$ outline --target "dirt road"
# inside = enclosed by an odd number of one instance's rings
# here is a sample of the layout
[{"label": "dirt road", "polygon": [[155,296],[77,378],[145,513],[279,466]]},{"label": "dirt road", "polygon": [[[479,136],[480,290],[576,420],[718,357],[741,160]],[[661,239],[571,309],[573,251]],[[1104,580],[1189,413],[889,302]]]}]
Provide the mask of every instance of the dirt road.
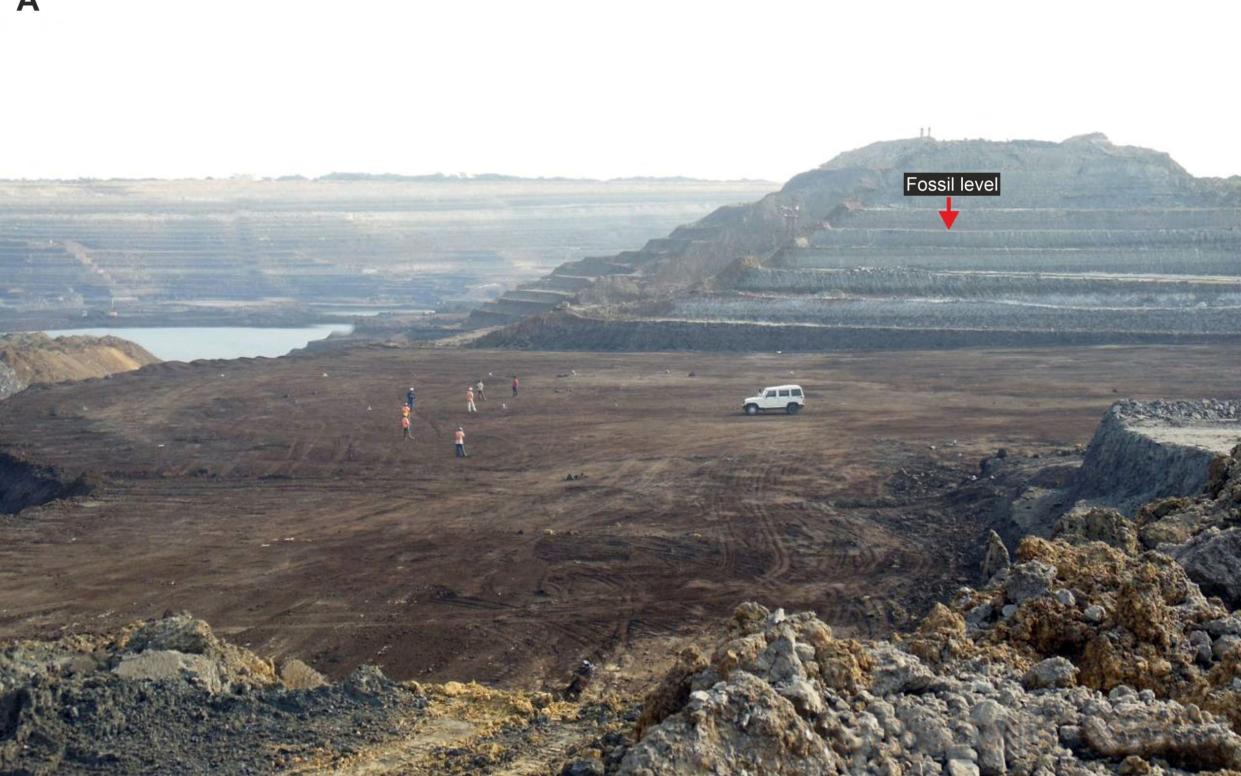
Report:
[{"label": "dirt road", "polygon": [[[855,353],[839,356],[524,353],[367,347],[331,355],[158,366],[104,380],[37,388],[0,403],[0,448],[75,473],[102,473],[107,483],[88,499],[47,504],[0,520],[0,637],[55,634],[64,628],[101,628],[183,607],[213,623],[218,632],[265,655],[296,655],[338,678],[360,663],[375,662],[396,678],[482,680],[519,686],[556,685],[582,657],[616,673],[640,674],[646,654],[717,621],[742,599],[814,610],[843,631],[878,636],[902,625],[975,574],[977,543],[991,520],[990,502],[959,487],[997,447],[1044,454],[1085,442],[1113,398],[1234,396],[1238,347]],[[809,404],[800,416],[742,416],[739,401],[763,385],[787,382],[805,385]],[[399,408],[409,384],[419,388],[411,443],[401,440]],[[466,415],[465,388],[481,378],[487,387],[477,415]],[[470,458],[453,458],[452,430],[464,424]],[[508,395],[513,373],[521,375],[521,396]]]}]

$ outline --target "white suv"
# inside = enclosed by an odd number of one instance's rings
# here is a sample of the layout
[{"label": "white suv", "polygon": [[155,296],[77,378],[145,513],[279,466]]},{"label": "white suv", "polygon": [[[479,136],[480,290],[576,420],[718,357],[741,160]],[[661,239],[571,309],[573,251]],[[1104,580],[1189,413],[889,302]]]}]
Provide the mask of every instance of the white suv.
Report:
[{"label": "white suv", "polygon": [[746,398],[743,402],[744,412],[749,415],[755,415],[761,411],[776,410],[783,410],[790,414],[795,414],[801,410],[804,405],[804,394],[802,388],[798,385],[782,385],[765,388],[755,396]]}]

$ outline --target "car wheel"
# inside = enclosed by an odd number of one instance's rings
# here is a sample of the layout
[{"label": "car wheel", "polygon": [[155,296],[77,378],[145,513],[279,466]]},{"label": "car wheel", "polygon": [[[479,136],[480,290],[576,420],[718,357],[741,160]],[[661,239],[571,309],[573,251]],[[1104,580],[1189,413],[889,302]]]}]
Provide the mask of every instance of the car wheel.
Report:
[{"label": "car wheel", "polygon": [[797,414],[801,410],[801,405],[794,403],[788,403],[786,410],[788,414],[793,415]]},{"label": "car wheel", "polygon": [[747,415],[755,415],[759,412],[759,407],[755,404],[752,403],[745,406],[744,410]]}]

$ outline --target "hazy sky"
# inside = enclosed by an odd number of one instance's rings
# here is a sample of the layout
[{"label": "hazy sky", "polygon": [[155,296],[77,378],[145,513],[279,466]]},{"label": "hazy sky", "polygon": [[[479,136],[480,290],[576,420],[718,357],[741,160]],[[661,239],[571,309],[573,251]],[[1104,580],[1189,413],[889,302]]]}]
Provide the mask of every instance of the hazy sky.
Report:
[{"label": "hazy sky", "polygon": [[913,136],[928,124],[938,138],[1049,139],[1102,130],[1115,142],[1165,149],[1195,175],[1241,175],[1240,3],[971,2],[940,0],[913,2],[593,2],[350,0],[39,0],[40,12],[14,12],[18,0],[3,0],[0,10],[0,177],[314,175],[335,171],[418,173],[455,172],[607,177],[654,174],[782,179],[873,140]]}]

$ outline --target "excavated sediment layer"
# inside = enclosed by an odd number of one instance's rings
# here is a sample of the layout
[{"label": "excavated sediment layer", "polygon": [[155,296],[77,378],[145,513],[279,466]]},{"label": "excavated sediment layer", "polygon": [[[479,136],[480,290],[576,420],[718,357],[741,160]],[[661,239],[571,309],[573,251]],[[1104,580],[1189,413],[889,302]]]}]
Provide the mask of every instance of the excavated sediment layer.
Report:
[{"label": "excavated sediment layer", "polygon": [[921,328],[909,321],[907,326],[882,326],[829,325],[788,322],[778,324],[747,321],[599,318],[571,311],[558,311],[527,319],[479,338],[472,343],[473,347],[560,351],[656,352],[665,351],[806,352],[885,349],[942,349],[976,347],[1086,346],[1104,344],[1199,344],[1223,341],[1241,341],[1241,334],[1195,334],[1153,330],[1128,332],[1079,329]]},{"label": "excavated sediment layer", "polygon": [[1082,465],[1073,484],[1073,500],[1113,507],[1131,516],[1144,503],[1163,498],[1189,496],[1200,492],[1207,482],[1211,461],[1241,443],[1241,402],[1216,400],[1139,402],[1126,400],[1113,404],[1103,419],[1089,445]]}]

